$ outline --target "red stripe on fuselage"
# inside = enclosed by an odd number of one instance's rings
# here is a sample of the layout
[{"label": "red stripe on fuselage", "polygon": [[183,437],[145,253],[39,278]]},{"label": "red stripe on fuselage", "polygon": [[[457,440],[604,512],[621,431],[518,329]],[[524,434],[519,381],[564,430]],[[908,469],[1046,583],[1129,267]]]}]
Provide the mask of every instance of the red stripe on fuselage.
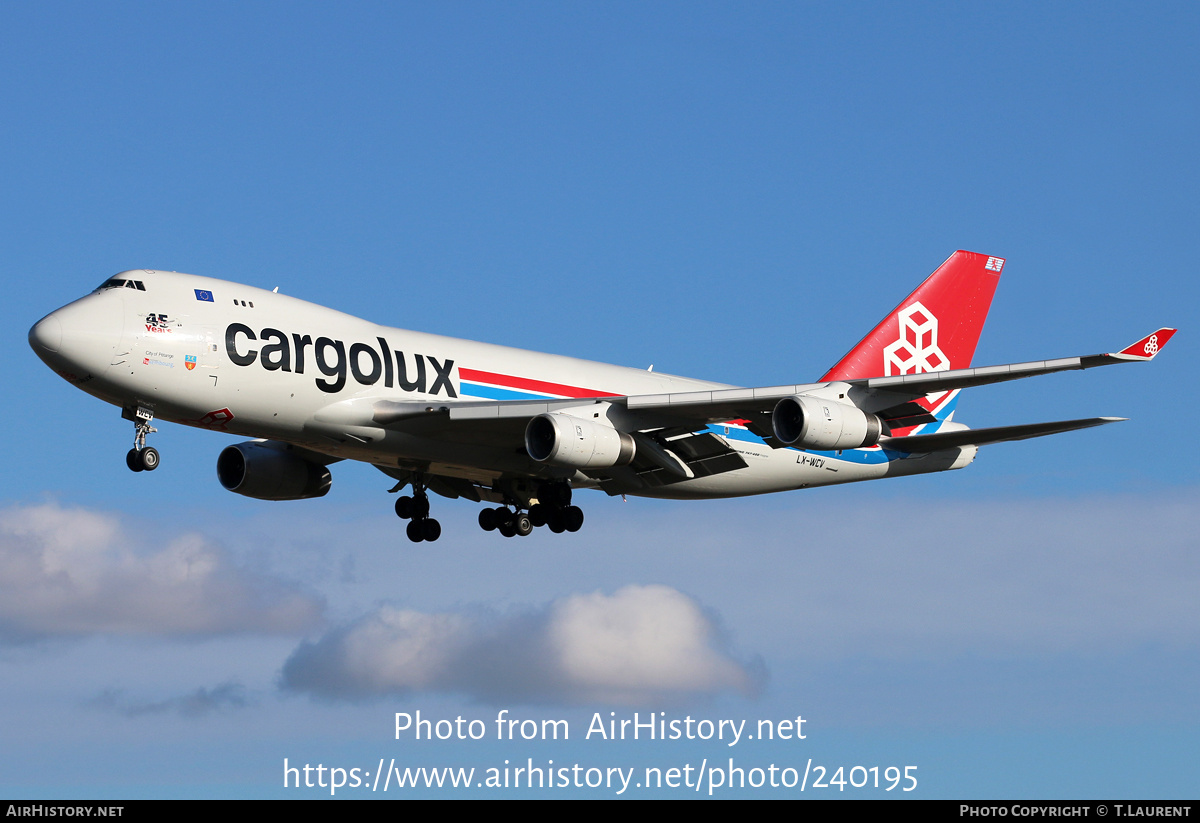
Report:
[{"label": "red stripe on fuselage", "polygon": [[623,395],[554,383],[460,367],[458,371],[461,380],[484,382],[506,388],[520,389],[575,398],[594,397],[618,397]]}]

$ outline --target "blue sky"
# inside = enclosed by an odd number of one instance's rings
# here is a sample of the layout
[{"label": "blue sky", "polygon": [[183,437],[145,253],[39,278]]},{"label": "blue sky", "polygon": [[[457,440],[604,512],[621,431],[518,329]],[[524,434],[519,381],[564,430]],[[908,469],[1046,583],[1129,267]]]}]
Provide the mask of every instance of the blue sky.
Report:
[{"label": "blue sky", "polygon": [[[735,755],[740,764],[917,765],[920,797],[1194,796],[1200,621],[1195,469],[1197,152],[1197,10],[1191,5],[1044,4],[883,6],[668,4],[43,4],[0,7],[0,163],[7,299],[0,302],[11,418],[0,498],[0,734],[4,739],[0,789],[9,796],[298,796],[281,790],[283,759],[372,769],[381,757],[424,766],[489,766],[530,757],[599,766],[673,765]],[[745,385],[813,380],[957,247],[1008,258],[975,361],[982,364],[1111,351],[1164,324],[1182,329],[1155,364],[1028,380],[964,393],[957,418],[975,427],[1110,414],[1132,419],[1114,427],[986,448],[964,472],[746,500],[676,503],[580,495],[589,520],[579,535],[507,541],[477,529],[473,505],[436,500],[445,535],[435,546],[408,544],[377,471],[338,463],[328,498],[276,505],[226,494],[213,475],[222,435],[167,426],[154,436],[165,462],[153,475],[131,475],[122,463],[132,433],[117,411],[67,386],[31,354],[24,337],[35,320],[125,268],[170,268],[272,288],[383,323]],[[519,717],[568,718],[581,734],[595,711],[745,719],[807,717],[807,740],[769,743],[429,743],[393,739],[394,712],[490,719],[502,708]],[[690,684],[615,694],[553,686],[530,649],[607,622],[654,630],[660,663]],[[362,640],[362,668],[319,687],[302,666]],[[396,625],[426,640],[401,674],[371,668],[398,655]]]}]

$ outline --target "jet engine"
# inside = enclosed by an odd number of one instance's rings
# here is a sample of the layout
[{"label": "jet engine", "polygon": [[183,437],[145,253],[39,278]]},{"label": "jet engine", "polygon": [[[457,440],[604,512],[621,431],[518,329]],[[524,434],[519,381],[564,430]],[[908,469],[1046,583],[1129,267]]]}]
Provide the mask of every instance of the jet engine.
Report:
[{"label": "jet engine", "polygon": [[636,450],[633,438],[628,434],[617,430],[608,425],[561,413],[545,413],[531,419],[526,428],[525,437],[526,449],[531,458],[539,462],[575,468],[603,468],[628,465],[633,460]]},{"label": "jet engine", "polygon": [[877,415],[864,412],[854,406],[810,396],[797,395],[780,399],[772,413],[772,427],[775,437],[786,445],[825,450],[853,449],[876,444],[883,430],[883,423]]},{"label": "jet engine", "polygon": [[331,474],[326,466],[309,461],[290,452],[281,444],[252,441],[229,446],[222,451],[217,462],[218,477],[223,487],[230,491],[249,497],[266,500],[297,500],[324,496],[331,486]]}]

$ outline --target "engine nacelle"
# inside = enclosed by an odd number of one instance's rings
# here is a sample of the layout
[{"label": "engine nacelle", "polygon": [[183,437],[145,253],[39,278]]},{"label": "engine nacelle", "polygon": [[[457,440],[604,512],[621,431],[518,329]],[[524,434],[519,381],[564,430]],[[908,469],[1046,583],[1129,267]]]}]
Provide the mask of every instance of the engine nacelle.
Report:
[{"label": "engine nacelle", "polygon": [[545,413],[530,420],[525,431],[526,450],[533,460],[554,465],[578,468],[603,468],[628,465],[633,460],[636,450],[633,438],[628,434],[617,430],[608,425],[561,413]]},{"label": "engine nacelle", "polygon": [[324,496],[331,486],[331,475],[327,467],[311,462],[285,450],[282,445],[251,441],[229,446],[222,451],[217,462],[218,478],[224,488],[235,493],[262,500],[297,500]]},{"label": "engine nacelle", "polygon": [[775,437],[786,445],[825,450],[853,449],[877,444],[884,425],[877,415],[864,412],[851,405],[809,396],[798,395],[780,399],[772,413],[772,427]]}]

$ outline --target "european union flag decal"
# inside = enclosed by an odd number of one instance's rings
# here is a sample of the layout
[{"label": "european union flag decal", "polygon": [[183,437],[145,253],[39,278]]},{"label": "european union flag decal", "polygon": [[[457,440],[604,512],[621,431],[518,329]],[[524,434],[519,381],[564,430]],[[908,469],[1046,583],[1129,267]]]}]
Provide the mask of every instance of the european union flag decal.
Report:
[{"label": "european union flag decal", "polygon": [[194,290],[197,301],[206,302],[214,302],[212,291],[196,289]]}]

